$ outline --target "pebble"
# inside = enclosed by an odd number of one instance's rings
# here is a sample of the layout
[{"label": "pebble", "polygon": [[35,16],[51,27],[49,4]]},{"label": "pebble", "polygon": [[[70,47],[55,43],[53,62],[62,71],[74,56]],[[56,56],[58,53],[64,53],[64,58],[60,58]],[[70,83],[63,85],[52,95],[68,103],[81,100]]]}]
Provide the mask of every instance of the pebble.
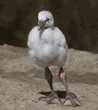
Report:
[{"label": "pebble", "polygon": [[47,91],[51,90],[49,89],[48,87]]}]

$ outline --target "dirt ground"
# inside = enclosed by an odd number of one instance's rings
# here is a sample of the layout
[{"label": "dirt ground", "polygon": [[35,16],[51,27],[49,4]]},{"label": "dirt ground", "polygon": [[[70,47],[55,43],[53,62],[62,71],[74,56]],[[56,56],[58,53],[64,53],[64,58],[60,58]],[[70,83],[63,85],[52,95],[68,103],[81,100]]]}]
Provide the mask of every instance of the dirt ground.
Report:
[{"label": "dirt ground", "polygon": [[[67,75],[68,85],[71,92],[76,94],[81,101],[83,105],[84,106],[78,106],[74,108],[69,106],[63,106],[55,104],[53,104],[47,105],[45,101],[37,101],[40,96],[48,95],[50,92],[49,86],[44,76],[44,69],[41,68],[36,65],[31,59],[28,53],[28,49],[24,48],[16,47],[5,44],[6,45],[0,46],[0,97],[0,110],[98,110],[98,54],[96,54],[84,51],[78,51],[73,49],[69,49],[66,63],[64,67],[64,69]],[[64,100],[66,93],[66,91],[64,87],[60,81],[58,75],[58,71],[59,71],[57,67],[51,66],[50,69],[53,75],[54,80],[53,81],[54,88],[61,100]]]}]

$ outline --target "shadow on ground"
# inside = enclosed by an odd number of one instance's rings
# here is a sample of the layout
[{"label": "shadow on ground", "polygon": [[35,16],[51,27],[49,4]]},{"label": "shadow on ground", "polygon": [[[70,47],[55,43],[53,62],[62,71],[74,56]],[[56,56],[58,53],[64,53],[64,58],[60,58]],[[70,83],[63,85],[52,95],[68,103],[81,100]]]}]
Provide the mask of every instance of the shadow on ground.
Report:
[{"label": "shadow on ground", "polygon": [[[65,98],[66,96],[66,91],[55,91],[59,98]],[[50,92],[39,92],[39,94],[46,96],[50,95],[52,93]],[[73,92],[72,94],[76,97],[76,96]]]},{"label": "shadow on ground", "polygon": [[[66,91],[55,91],[57,94],[59,98],[65,98],[66,94]],[[39,92],[39,94],[46,96],[50,95],[50,92]]]}]

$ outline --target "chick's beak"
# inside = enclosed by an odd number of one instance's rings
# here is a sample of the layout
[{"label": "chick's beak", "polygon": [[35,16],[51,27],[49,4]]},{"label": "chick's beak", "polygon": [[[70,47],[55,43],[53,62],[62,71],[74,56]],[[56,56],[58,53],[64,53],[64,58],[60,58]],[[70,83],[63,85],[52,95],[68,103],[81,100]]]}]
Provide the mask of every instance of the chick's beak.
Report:
[{"label": "chick's beak", "polygon": [[39,21],[38,24],[38,31],[42,29],[42,27],[43,29],[46,23],[46,21]]}]

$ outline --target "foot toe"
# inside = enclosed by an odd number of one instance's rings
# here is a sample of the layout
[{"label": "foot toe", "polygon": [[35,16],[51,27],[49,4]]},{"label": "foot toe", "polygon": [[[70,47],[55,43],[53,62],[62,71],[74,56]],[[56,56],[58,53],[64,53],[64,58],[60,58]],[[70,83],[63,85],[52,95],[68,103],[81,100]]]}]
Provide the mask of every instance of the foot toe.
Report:
[{"label": "foot toe", "polygon": [[82,105],[81,104],[79,101],[74,98],[73,99],[73,103],[71,103],[70,99],[65,100],[63,103],[63,105],[70,106],[74,106],[72,107],[78,106]]},{"label": "foot toe", "polygon": [[60,104],[60,100],[59,102],[58,98],[56,98],[51,101],[47,100],[49,101],[47,101],[49,105],[49,103],[52,104]]},{"label": "foot toe", "polygon": [[63,105],[62,101],[61,100],[54,91],[54,94],[50,94],[49,96],[41,97],[37,100],[42,101],[46,101],[48,105],[49,104],[59,104]]}]

